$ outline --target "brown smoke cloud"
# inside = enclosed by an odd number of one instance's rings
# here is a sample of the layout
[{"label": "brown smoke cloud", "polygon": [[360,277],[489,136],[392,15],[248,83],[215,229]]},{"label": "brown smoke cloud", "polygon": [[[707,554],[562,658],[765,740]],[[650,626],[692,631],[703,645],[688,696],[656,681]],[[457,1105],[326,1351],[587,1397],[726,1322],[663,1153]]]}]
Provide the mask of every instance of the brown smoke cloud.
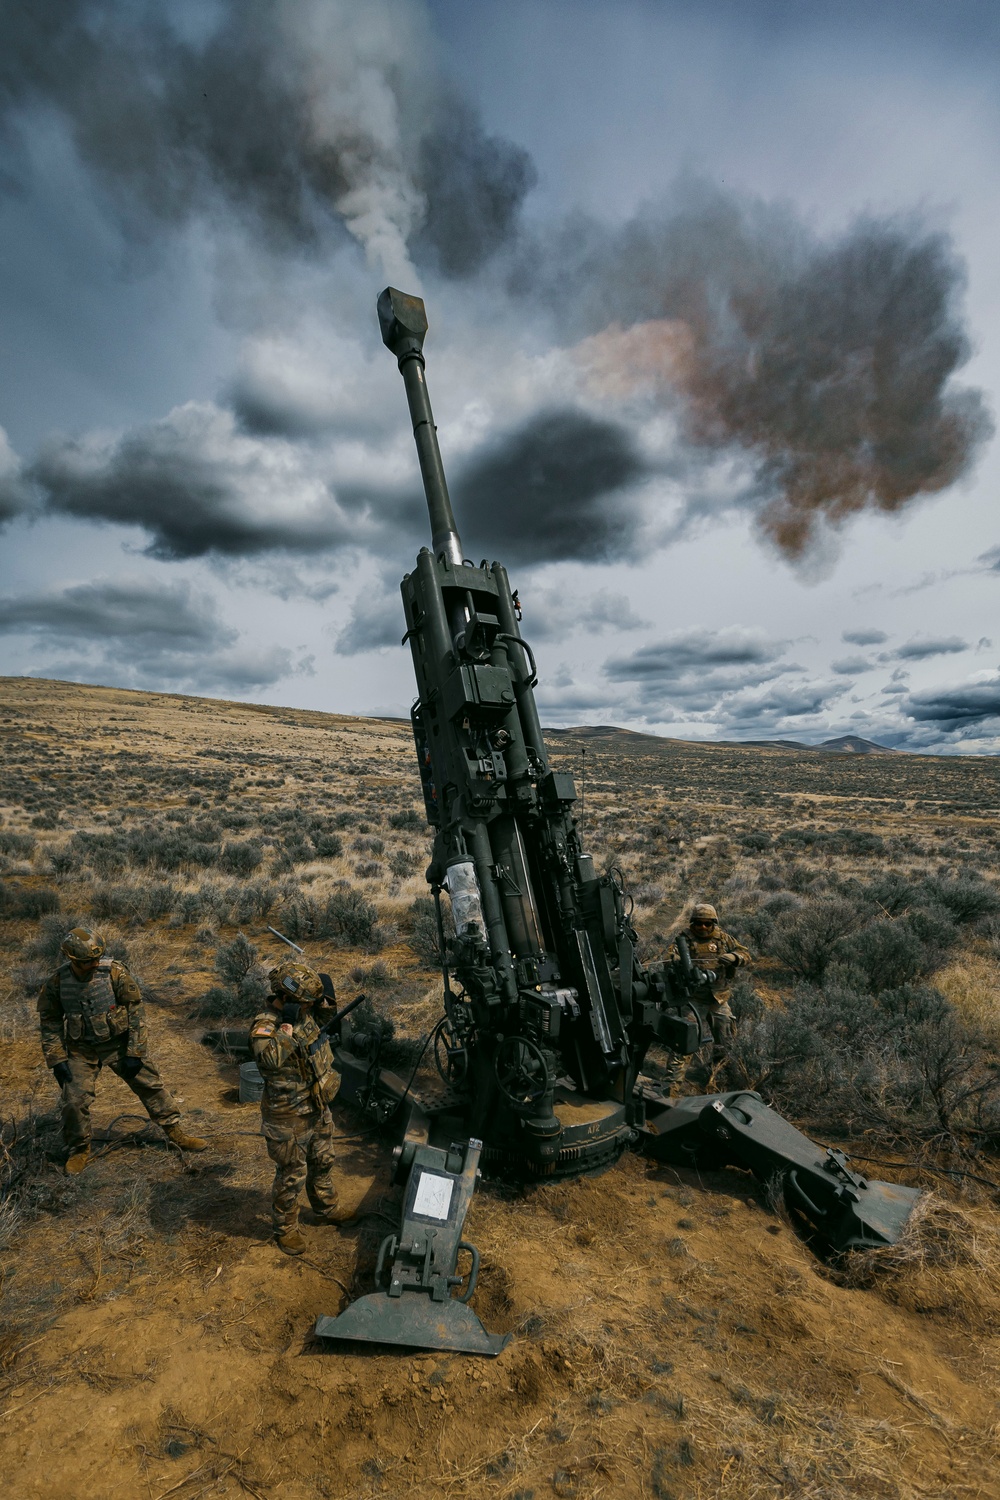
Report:
[{"label": "brown smoke cloud", "polygon": [[510,282],[518,294],[547,302],[566,336],[581,338],[575,349],[593,390],[616,401],[642,396],[673,407],[695,462],[741,451],[751,468],[748,498],[763,534],[791,559],[803,558],[825,526],[835,528],[860,511],[896,512],[919,496],[942,491],[966,473],[993,426],[979,391],[954,387],[952,377],[971,355],[957,306],[964,274],[948,240],[913,221],[861,219],[835,241],[819,242],[787,211],[738,200],[706,185],[686,184],[668,209],[646,211],[617,231],[578,221],[522,258]]}]

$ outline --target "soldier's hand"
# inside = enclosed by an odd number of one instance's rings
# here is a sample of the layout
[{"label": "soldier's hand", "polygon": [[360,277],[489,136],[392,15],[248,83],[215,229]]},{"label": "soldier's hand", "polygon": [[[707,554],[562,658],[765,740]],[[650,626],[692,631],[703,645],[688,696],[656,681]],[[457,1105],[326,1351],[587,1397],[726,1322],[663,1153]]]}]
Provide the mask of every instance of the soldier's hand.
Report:
[{"label": "soldier's hand", "polygon": [[287,1023],[284,1023],[279,1026],[278,1030],[282,1033],[286,1034],[289,1036],[294,1036],[294,1029],[292,1025]]},{"label": "soldier's hand", "polygon": [[64,1060],[55,1064],[52,1068],[52,1073],[55,1080],[61,1087],[71,1082],[72,1078],[72,1071],[68,1061]]}]

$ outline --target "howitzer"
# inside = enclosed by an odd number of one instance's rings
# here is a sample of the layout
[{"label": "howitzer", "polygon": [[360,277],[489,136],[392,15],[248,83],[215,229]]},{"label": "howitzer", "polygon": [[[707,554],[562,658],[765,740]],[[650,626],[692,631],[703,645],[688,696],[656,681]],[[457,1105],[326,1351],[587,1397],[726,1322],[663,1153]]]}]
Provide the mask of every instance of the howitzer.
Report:
[{"label": "howitzer", "polygon": [[430,516],[432,540],[401,587],[418,694],[411,718],[427,817],[436,834],[428,880],[450,897],[456,932],[450,963],[457,987],[446,994],[447,1053],[463,1059],[463,1071],[450,1067],[450,1089],[466,1098],[470,1131],[483,1141],[482,1167],[548,1177],[604,1166],[631,1141],[636,1120],[635,1084],[647,1049],[657,1039],[684,1053],[697,1050],[701,1028],[685,986],[674,987],[669,969],[642,967],[621,876],[597,873],[581,841],[574,814],[576,791],[571,776],[550,767],[533,693],[536,671],[533,653],[523,638],[506,572],[499,562],[474,564],[465,559],[448,492],[425,380],[422,346],[427,325],[422,302],[387,288],[377,306],[384,341],[397,359],[406,389]]},{"label": "howitzer", "polygon": [[[501,563],[466,559],[451,505],[425,378],[423,344],[427,324],[422,300],[388,287],[377,301],[381,331],[403,377],[429,512],[432,542],[402,581],[403,604],[418,693],[410,716],[426,816],[435,838],[427,877],[439,907],[442,891],[450,900],[456,935],[445,962],[445,1013],[437,1029],[438,1057],[447,1090],[438,1100],[415,1100],[401,1081],[383,1072],[376,1081],[348,1044],[336,1052],[349,1097],[352,1078],[388,1110],[409,1102],[402,1143],[396,1148],[396,1180],[414,1171],[437,1176],[419,1201],[469,1201],[440,1185],[461,1175],[462,1143],[472,1141],[483,1171],[546,1179],[598,1170],[631,1145],[667,1161],[743,1164],[766,1178],[782,1172],[791,1199],[822,1240],[839,1248],[894,1239],[913,1204],[913,1191],[869,1183],[817,1147],[751,1094],[669,1101],[639,1077],[652,1044],[689,1056],[711,1035],[706,1018],[715,975],[695,968],[683,937],[674,964],[642,964],[621,873],[598,873],[584,848],[574,814],[573,778],[549,764],[533,691],[538,676],[532,650],[520,632],[518,607]],[[480,1324],[470,1332],[468,1308],[453,1326],[440,1287],[454,1282],[462,1222],[441,1221],[444,1261],[435,1260],[422,1233],[413,1237],[409,1184],[402,1236],[390,1237],[380,1263],[395,1255],[387,1290],[366,1299],[365,1315],[319,1320],[317,1333],[426,1345],[428,1323],[410,1299],[414,1290],[437,1299],[436,1346],[491,1352]],[[401,1315],[404,1303],[415,1309],[410,1323]]]}]

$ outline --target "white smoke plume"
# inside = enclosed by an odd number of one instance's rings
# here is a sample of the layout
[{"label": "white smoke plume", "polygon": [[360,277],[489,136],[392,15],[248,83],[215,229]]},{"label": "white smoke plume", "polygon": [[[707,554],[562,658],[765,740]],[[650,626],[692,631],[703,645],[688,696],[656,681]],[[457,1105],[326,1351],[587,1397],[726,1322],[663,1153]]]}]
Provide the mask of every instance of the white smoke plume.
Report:
[{"label": "white smoke plume", "polygon": [[[420,0],[225,0],[197,12],[129,0],[33,0],[32,5],[0,7],[0,127],[11,140],[30,132],[34,110],[52,111],[67,123],[80,157],[110,189],[132,229],[197,217],[234,216],[276,248],[329,250],[345,232],[362,244],[370,264],[387,278],[415,284],[410,245],[419,236],[423,257],[449,274],[471,275],[515,232],[520,203],[535,179],[527,153],[509,142],[486,134],[475,110],[436,75],[428,14]],[[441,161],[454,161],[453,181],[443,181]]]}]

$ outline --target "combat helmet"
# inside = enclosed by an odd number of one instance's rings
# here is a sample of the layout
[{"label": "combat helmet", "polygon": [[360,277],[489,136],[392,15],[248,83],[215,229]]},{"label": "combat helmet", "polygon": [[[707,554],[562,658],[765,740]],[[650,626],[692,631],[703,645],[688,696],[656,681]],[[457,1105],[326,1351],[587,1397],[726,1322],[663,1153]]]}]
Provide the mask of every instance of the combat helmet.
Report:
[{"label": "combat helmet", "polygon": [[322,998],[324,993],[323,983],[318,973],[306,965],[296,961],[286,961],[271,970],[269,977],[272,995],[283,1000],[292,999],[307,1003],[316,1001]]},{"label": "combat helmet", "polygon": [[94,962],[100,959],[105,952],[106,944],[102,935],[86,927],[75,927],[64,938],[61,945],[61,950],[70,960],[83,964]]},{"label": "combat helmet", "polygon": [[718,924],[718,915],[716,909],[713,905],[706,903],[697,903],[692,910],[690,920],[692,924],[699,922]]}]

